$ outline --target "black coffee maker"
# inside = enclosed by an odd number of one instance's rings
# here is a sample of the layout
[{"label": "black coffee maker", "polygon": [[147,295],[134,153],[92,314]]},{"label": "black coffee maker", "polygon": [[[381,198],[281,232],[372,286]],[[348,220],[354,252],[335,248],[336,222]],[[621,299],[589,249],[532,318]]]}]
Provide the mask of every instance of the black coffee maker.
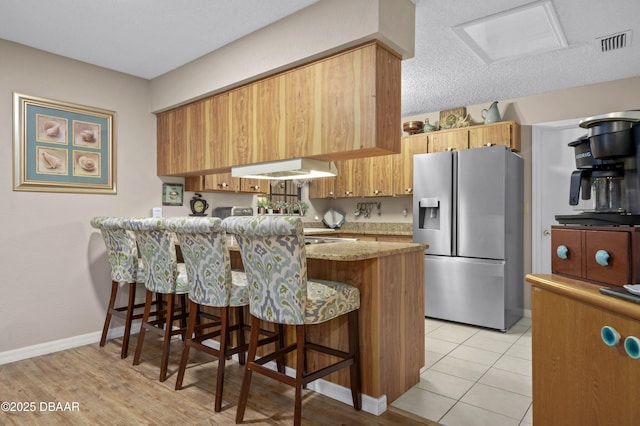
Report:
[{"label": "black coffee maker", "polygon": [[582,213],[575,215],[557,215],[556,220],[562,224],[601,225],[640,225],[640,111],[626,111],[589,118],[581,121],[579,125],[588,130],[588,134],[568,144],[574,149],[577,170],[571,174],[569,204]]}]

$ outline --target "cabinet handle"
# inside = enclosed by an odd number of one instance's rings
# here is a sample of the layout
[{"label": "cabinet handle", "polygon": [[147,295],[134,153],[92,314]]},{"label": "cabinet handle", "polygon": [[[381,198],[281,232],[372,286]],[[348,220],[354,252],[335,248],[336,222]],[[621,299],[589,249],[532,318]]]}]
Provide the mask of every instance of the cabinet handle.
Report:
[{"label": "cabinet handle", "polygon": [[253,185],[249,187],[254,190],[259,190],[260,188],[260,186],[258,185]]},{"label": "cabinet handle", "polygon": [[375,195],[377,195],[381,193],[381,191],[379,190],[374,190],[373,193]]},{"label": "cabinet handle", "polygon": [[334,194],[333,190],[332,192],[331,190],[329,193],[330,196],[333,196]]},{"label": "cabinet handle", "polygon": [[414,192],[413,191],[413,188],[407,188],[406,187],[405,192],[410,193]]},{"label": "cabinet handle", "polygon": [[225,188],[229,186],[228,183],[224,182],[217,185],[220,187]]},{"label": "cabinet handle", "polygon": [[455,151],[455,147],[448,147],[444,150],[447,151],[451,152],[449,151]]},{"label": "cabinet handle", "polygon": [[566,260],[568,257],[568,252],[569,252],[568,248],[564,245],[559,245],[557,248],[556,252],[558,257],[564,260]]},{"label": "cabinet handle", "polygon": [[635,359],[640,359],[640,339],[634,336],[628,336],[624,342],[624,347],[627,354],[630,358]]},{"label": "cabinet handle", "polygon": [[347,195],[347,196],[352,194],[352,191],[345,191],[345,195]]},{"label": "cabinet handle", "polygon": [[604,250],[598,250],[595,255],[595,259],[598,264],[602,266],[608,266],[608,260],[610,256],[608,252]]},{"label": "cabinet handle", "polygon": [[603,326],[601,330],[601,337],[604,343],[608,346],[613,347],[617,346],[620,340],[620,335],[613,327],[609,326]]}]

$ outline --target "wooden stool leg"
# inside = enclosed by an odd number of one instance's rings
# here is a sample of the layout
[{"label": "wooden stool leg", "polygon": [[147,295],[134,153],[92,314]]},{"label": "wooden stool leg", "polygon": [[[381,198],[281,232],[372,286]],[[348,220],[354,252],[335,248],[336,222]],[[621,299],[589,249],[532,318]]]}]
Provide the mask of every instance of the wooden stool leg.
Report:
[{"label": "wooden stool leg", "polygon": [[235,420],[237,424],[242,422],[243,420],[248,398],[251,379],[252,374],[251,365],[255,360],[258,345],[260,325],[260,320],[257,318],[252,316],[251,321],[251,329],[249,346],[248,357],[245,369],[245,373],[242,384]]},{"label": "wooden stool leg", "polygon": [[103,330],[99,346],[102,347],[105,345],[110,323],[112,317],[111,310],[114,309],[119,283],[115,281],[112,281],[112,286],[109,304],[108,303],[107,311],[103,328]]},{"label": "wooden stool leg", "polygon": [[221,408],[224,382],[224,372],[229,342],[229,307],[220,307],[221,313],[220,312],[221,322],[220,345],[218,360],[218,367],[216,385],[216,391],[214,409],[215,412],[220,412]]},{"label": "wooden stool leg", "polygon": [[189,311],[189,319],[187,327],[186,338],[176,381],[175,390],[181,390],[187,363],[188,361],[189,350],[191,345],[197,318],[199,313],[199,308],[198,304],[190,300]]},{"label": "wooden stool leg", "polygon": [[135,353],[134,356],[133,365],[137,365],[139,364],[142,347],[144,339],[146,332],[146,326],[148,322],[150,314],[153,296],[153,292],[147,289],[146,292],[145,306],[143,315],[142,322]]},{"label": "wooden stool leg", "polygon": [[353,311],[348,313],[349,343],[349,351],[354,358],[354,362],[350,367],[350,383],[354,409],[361,410],[362,405],[361,382],[360,362],[359,345],[359,317],[358,310]]},{"label": "wooden stool leg", "polygon": [[[235,307],[237,327],[238,325],[237,343],[238,347],[242,347],[246,344],[245,335],[244,312],[244,306]],[[239,364],[244,366],[246,358],[246,352],[241,350],[238,354]]]},{"label": "wooden stool leg", "polygon": [[[285,347],[285,326],[282,324],[277,324],[278,339],[276,343],[276,350],[279,350]],[[286,360],[285,355],[276,359],[277,371],[285,375],[286,370],[286,366],[285,362]]]},{"label": "wooden stool leg", "polygon": [[306,354],[305,345],[306,338],[305,327],[304,325],[296,325],[296,367],[295,390],[294,413],[294,426],[301,426],[302,401],[302,394],[304,370]]},{"label": "wooden stool leg", "polygon": [[129,283],[129,292],[128,303],[125,320],[125,327],[122,346],[121,351],[121,359],[125,359],[128,354],[129,341],[134,310],[136,290],[137,283]]},{"label": "wooden stool leg", "polygon": [[175,294],[170,292],[167,296],[167,309],[164,333],[163,348],[162,352],[161,361],[159,381],[163,382],[166,378],[170,348],[170,344],[172,332],[172,325],[174,316],[175,306]]}]

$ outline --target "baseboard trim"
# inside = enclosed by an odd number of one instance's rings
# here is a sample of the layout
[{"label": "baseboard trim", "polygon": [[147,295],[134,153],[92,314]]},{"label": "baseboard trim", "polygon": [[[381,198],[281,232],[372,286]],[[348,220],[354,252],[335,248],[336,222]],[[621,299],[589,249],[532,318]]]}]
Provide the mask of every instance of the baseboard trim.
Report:
[{"label": "baseboard trim", "polygon": [[[26,359],[90,344],[99,343],[102,332],[98,331],[68,338],[58,340],[2,352],[0,352],[0,365],[20,361]],[[111,339],[124,336],[124,326],[110,328],[107,339]],[[140,326],[140,321],[133,321],[131,334],[135,334],[139,332]]]}]

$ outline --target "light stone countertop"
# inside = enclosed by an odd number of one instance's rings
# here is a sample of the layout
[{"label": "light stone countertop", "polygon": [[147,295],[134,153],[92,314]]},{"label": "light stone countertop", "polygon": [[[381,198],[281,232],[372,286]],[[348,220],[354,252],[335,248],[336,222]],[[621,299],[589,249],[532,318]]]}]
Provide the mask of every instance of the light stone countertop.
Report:
[{"label": "light stone countertop", "polygon": [[[338,261],[356,261],[377,258],[401,253],[405,253],[417,251],[423,251],[429,246],[424,244],[396,242],[356,241],[349,241],[345,242],[336,242],[306,245],[306,254],[308,259],[316,259]],[[239,251],[239,246],[234,243],[228,246],[230,251]]]}]

